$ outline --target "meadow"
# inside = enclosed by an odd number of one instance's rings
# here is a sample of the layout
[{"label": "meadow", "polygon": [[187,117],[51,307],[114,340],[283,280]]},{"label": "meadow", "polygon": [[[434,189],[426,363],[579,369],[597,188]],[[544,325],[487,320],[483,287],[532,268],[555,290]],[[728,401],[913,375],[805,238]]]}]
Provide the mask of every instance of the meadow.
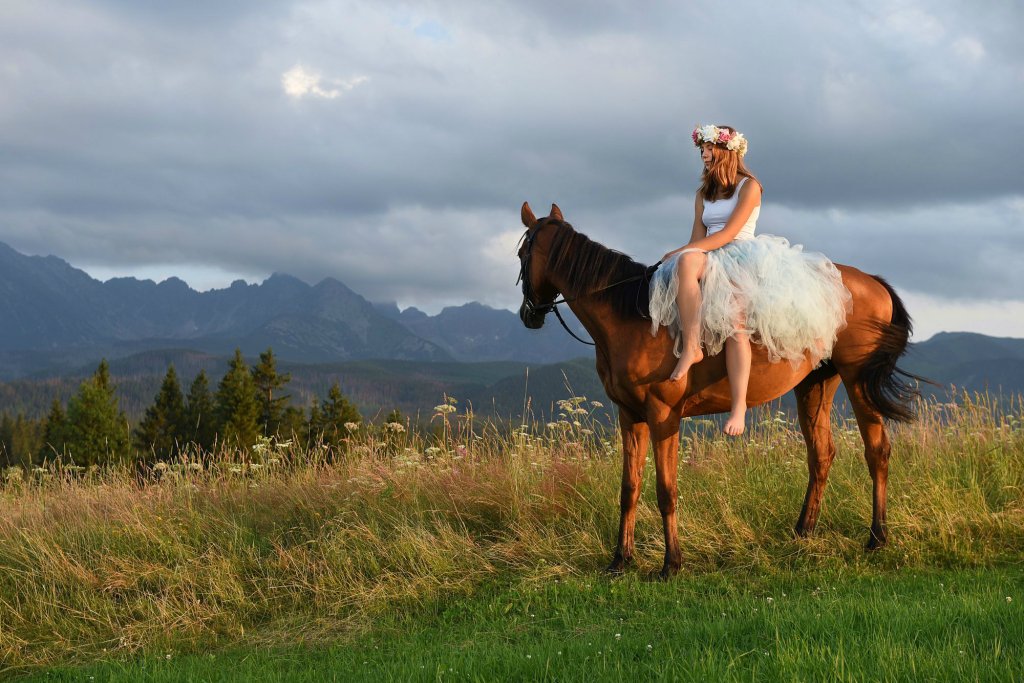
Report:
[{"label": "meadow", "polygon": [[0,675],[33,680],[1015,680],[1024,676],[1024,433],[1020,403],[965,395],[958,403],[922,403],[918,423],[892,427],[888,548],[871,554],[863,550],[870,518],[870,485],[855,424],[836,418],[837,453],[816,537],[797,541],[791,534],[807,483],[804,444],[795,424],[770,409],[758,411],[745,437],[727,441],[710,420],[686,419],[679,476],[679,530],[684,559],[681,575],[666,583],[649,580],[662,564],[662,536],[649,461],[637,522],[637,565],[619,580],[602,575],[614,547],[621,466],[616,435],[591,418],[601,406],[580,397],[562,401],[560,419],[501,430],[448,402],[437,407],[432,435],[396,426],[355,439],[341,453],[268,440],[249,450],[193,454],[144,474],[124,468],[79,471],[54,465],[30,472],[7,470],[0,492]]}]

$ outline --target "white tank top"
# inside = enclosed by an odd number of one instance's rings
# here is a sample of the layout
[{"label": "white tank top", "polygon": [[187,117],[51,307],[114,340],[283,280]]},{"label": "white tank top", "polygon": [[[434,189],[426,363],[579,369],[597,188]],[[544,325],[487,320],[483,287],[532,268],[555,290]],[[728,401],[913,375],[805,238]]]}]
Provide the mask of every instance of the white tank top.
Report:
[{"label": "white tank top", "polygon": [[[712,201],[705,200],[703,206],[702,221],[707,228],[707,237],[722,230],[725,226],[737,205],[740,194],[740,190],[748,178],[744,177],[740,182],[731,198]],[[760,205],[757,205],[752,211],[746,222],[734,239],[750,239],[754,237],[757,219],[759,215]]]}]

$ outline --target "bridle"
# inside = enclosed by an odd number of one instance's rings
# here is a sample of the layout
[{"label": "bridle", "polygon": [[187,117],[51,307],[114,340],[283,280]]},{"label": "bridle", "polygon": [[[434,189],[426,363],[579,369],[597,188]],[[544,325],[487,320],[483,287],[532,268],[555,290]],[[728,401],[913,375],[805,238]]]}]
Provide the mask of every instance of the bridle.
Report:
[{"label": "bridle", "polygon": [[624,284],[650,278],[651,274],[656,270],[661,261],[647,268],[644,274],[630,277],[569,300],[563,294],[560,300],[556,297],[553,301],[547,304],[534,304],[533,299],[533,289],[529,276],[529,266],[534,242],[542,227],[547,226],[545,222],[537,225],[532,231],[528,228],[520,239],[519,244],[521,250],[525,244],[525,251],[521,259],[521,267],[516,282],[517,286],[521,281],[524,300],[523,305],[529,314],[543,316],[553,311],[562,327],[574,338],[584,344],[597,346],[594,342],[583,340],[572,331],[566,323],[558,310],[557,305],[563,303],[569,303],[585,296],[590,296]]}]

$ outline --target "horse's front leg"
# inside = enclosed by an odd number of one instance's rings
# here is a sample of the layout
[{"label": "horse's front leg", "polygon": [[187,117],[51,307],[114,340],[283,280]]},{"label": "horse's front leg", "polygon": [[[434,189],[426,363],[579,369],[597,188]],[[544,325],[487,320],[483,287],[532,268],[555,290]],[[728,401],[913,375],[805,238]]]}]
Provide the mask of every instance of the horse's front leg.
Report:
[{"label": "horse's front leg", "polygon": [[677,573],[681,566],[681,553],[679,545],[676,515],[677,491],[677,475],[680,414],[667,410],[668,415],[648,416],[651,430],[656,469],[657,494],[659,509],[662,515],[665,541],[665,556],[660,578],[666,579]]},{"label": "horse's front leg", "polygon": [[616,551],[606,571],[615,574],[621,573],[632,560],[634,553],[634,535],[636,508],[642,485],[642,475],[646,459],[649,442],[649,428],[645,422],[635,420],[627,415],[625,410],[619,409],[619,420],[623,446],[623,463],[620,499],[620,523]]}]

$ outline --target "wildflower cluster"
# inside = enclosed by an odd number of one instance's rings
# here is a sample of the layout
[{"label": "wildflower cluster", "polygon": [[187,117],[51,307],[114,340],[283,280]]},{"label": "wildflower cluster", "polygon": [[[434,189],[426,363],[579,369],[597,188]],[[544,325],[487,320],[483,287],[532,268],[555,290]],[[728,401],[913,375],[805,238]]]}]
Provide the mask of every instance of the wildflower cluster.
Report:
[{"label": "wildflower cluster", "polygon": [[600,441],[600,436],[605,430],[605,425],[599,423],[595,413],[605,407],[599,400],[588,401],[585,396],[573,396],[567,399],[559,400],[556,404],[559,410],[557,420],[550,421],[545,425],[552,441],[560,441],[565,445],[580,447],[584,445],[592,445],[596,441]]}]

